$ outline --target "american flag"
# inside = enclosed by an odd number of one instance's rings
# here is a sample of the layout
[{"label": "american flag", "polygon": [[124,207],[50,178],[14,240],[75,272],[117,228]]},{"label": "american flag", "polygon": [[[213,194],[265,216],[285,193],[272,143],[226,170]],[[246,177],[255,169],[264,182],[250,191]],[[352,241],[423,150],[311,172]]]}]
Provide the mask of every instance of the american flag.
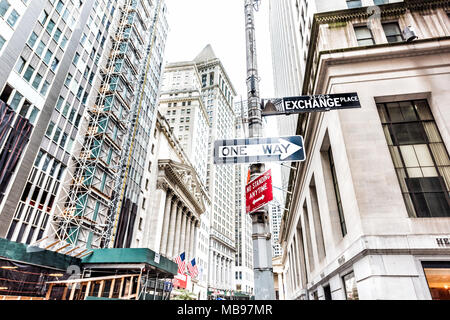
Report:
[{"label": "american flag", "polygon": [[195,257],[188,265],[188,269],[190,274],[192,278],[196,278],[198,274],[198,269],[196,264]]},{"label": "american flag", "polygon": [[175,261],[178,265],[178,273],[180,274],[184,274],[185,272],[185,251],[175,258]]}]

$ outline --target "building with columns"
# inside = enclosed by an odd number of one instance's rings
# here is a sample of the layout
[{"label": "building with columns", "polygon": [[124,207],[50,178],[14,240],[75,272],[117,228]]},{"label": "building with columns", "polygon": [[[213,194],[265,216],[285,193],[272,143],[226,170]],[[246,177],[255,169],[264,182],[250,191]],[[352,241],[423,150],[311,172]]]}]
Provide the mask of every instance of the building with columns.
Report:
[{"label": "building with columns", "polygon": [[[173,133],[168,120],[158,112],[156,127],[152,135],[150,151],[147,157],[147,169],[144,177],[145,185],[140,209],[143,213],[140,218],[134,238],[134,246],[148,248],[172,260],[178,255],[185,252],[186,264],[190,262],[196,256],[198,237],[198,231],[201,225],[201,218],[210,202],[208,195],[182,146]],[[197,294],[202,291],[201,295],[206,298],[206,286],[198,283],[200,279],[189,279],[188,289]]]},{"label": "building with columns", "polygon": [[[179,62],[169,63],[165,66],[159,103],[159,110],[167,120],[174,135],[183,149],[197,174],[202,188],[206,188],[207,162],[209,158],[207,150],[208,146],[208,139],[204,139],[209,133],[209,120],[203,100],[201,86],[201,81],[196,64],[192,61]],[[209,260],[209,240],[210,228],[209,219],[210,205],[207,200],[205,212],[200,218],[200,225],[198,231],[196,245],[196,253],[195,257],[199,272],[198,279],[194,292],[200,299],[205,300],[207,295]]]},{"label": "building with columns", "polygon": [[207,45],[194,60],[200,75],[203,101],[206,108],[209,122],[208,159],[206,185],[212,204],[209,218],[210,224],[210,246],[209,265],[214,267],[209,271],[209,294],[217,290],[225,295],[234,289],[235,243],[235,166],[214,165],[213,160],[214,141],[220,139],[231,139],[235,137],[235,127],[234,100],[236,93],[223,65],[216,56],[211,46]]},{"label": "building with columns", "polygon": [[450,138],[448,127],[450,119],[446,101],[450,98],[448,88],[450,76],[450,5],[448,1],[425,1],[410,0],[380,5],[380,19],[370,19],[366,7],[357,7],[314,14],[302,93],[306,95],[357,92],[361,105],[359,109],[305,113],[300,118],[296,133],[304,137],[306,160],[296,164],[290,175],[290,193],[285,204],[289,211],[282,218],[280,237],[284,252],[282,257],[284,293],[286,299],[299,299],[352,300],[356,299],[439,300],[449,299],[450,261],[449,233],[450,227],[450,160],[449,156]]}]

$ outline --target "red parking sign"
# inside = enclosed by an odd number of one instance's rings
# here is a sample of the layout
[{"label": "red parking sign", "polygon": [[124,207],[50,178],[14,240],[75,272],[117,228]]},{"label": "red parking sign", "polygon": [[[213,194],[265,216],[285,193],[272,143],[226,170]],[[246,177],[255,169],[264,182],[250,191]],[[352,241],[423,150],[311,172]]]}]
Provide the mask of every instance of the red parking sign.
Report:
[{"label": "red parking sign", "polygon": [[272,185],[271,170],[269,170],[263,174],[255,179],[249,182],[246,187],[246,212],[250,213],[258,209],[273,200],[273,192]]}]

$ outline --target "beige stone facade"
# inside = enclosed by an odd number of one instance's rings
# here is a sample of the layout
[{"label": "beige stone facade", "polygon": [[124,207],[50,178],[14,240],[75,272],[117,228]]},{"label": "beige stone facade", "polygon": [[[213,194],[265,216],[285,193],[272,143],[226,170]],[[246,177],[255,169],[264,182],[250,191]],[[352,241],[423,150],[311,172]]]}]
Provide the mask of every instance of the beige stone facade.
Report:
[{"label": "beige stone facade", "polygon": [[[355,27],[366,25],[368,16],[364,8],[317,14],[314,18],[309,55],[303,90],[303,94],[323,94],[357,92],[361,103],[360,109],[308,113],[300,118],[297,133],[304,136],[307,159],[291,173],[292,196],[287,199],[288,212],[283,218],[281,239],[284,251],[282,262],[285,299],[429,299],[443,297],[429,280],[439,272],[445,281],[450,281],[450,245],[446,244],[450,236],[449,183],[448,179],[450,138],[449,132],[450,114],[448,103],[450,96],[450,7],[448,1],[406,1],[382,6],[382,14],[372,30],[373,45],[359,46]],[[396,175],[400,170],[398,164],[393,162],[391,143],[387,139],[391,133],[380,117],[380,109],[384,103],[400,103],[413,105],[416,111],[420,103],[428,105],[445,151],[437,164],[435,155],[435,175],[442,181],[443,210],[430,217],[422,217],[417,207],[407,200],[408,195],[403,184],[409,180]],[[419,38],[411,42],[402,40],[389,42],[386,23],[397,23],[400,31],[411,25]]]}]

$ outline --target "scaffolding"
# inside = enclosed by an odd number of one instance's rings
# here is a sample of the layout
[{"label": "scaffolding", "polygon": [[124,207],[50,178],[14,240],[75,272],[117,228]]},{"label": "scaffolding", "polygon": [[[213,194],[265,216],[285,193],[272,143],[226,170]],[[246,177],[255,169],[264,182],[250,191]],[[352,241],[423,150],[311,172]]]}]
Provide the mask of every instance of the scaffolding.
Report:
[{"label": "scaffolding", "polygon": [[109,246],[110,248],[114,247],[119,217],[124,200],[132,155],[141,113],[146,84],[147,83],[152,59],[152,53],[154,46],[159,18],[162,2],[162,0],[158,0],[154,17],[154,19],[151,25],[150,39],[151,39],[146,52],[147,57],[145,63],[145,69],[142,69],[142,74],[139,80],[139,95],[135,109],[131,112],[131,119],[132,131],[128,131],[129,136],[126,140],[126,145],[123,150],[125,152],[121,158],[121,171],[116,182],[114,190],[119,197],[114,197],[111,206],[111,210],[114,215],[113,224],[108,224],[107,238],[109,241]]},{"label": "scaffolding", "polygon": [[[111,27],[116,26],[116,32],[110,36],[112,42],[107,42],[109,53],[100,61],[99,74],[101,83],[94,103],[89,104],[73,149],[72,165],[68,168],[52,220],[46,234],[47,238],[41,245],[47,247],[51,241],[59,241],[69,244],[68,248],[81,247],[103,248],[114,245],[114,234],[116,230],[117,220],[123,198],[123,191],[118,199],[116,190],[120,190],[119,186],[125,186],[134,139],[141,106],[141,99],[138,106],[134,102],[138,85],[141,91],[146,80],[152,45],[154,40],[155,24],[150,34],[151,44],[147,50],[147,68],[145,73],[139,77],[138,70],[142,70],[140,53],[141,49],[138,42],[133,42],[133,37],[141,37],[138,31],[132,32],[136,19],[143,19],[136,8],[139,2],[135,0],[126,0],[119,6],[120,14],[114,16]],[[156,16],[156,20],[162,0],[159,0]],[[133,134],[130,138],[130,129],[133,128]],[[134,50],[134,57],[129,51]]]}]

